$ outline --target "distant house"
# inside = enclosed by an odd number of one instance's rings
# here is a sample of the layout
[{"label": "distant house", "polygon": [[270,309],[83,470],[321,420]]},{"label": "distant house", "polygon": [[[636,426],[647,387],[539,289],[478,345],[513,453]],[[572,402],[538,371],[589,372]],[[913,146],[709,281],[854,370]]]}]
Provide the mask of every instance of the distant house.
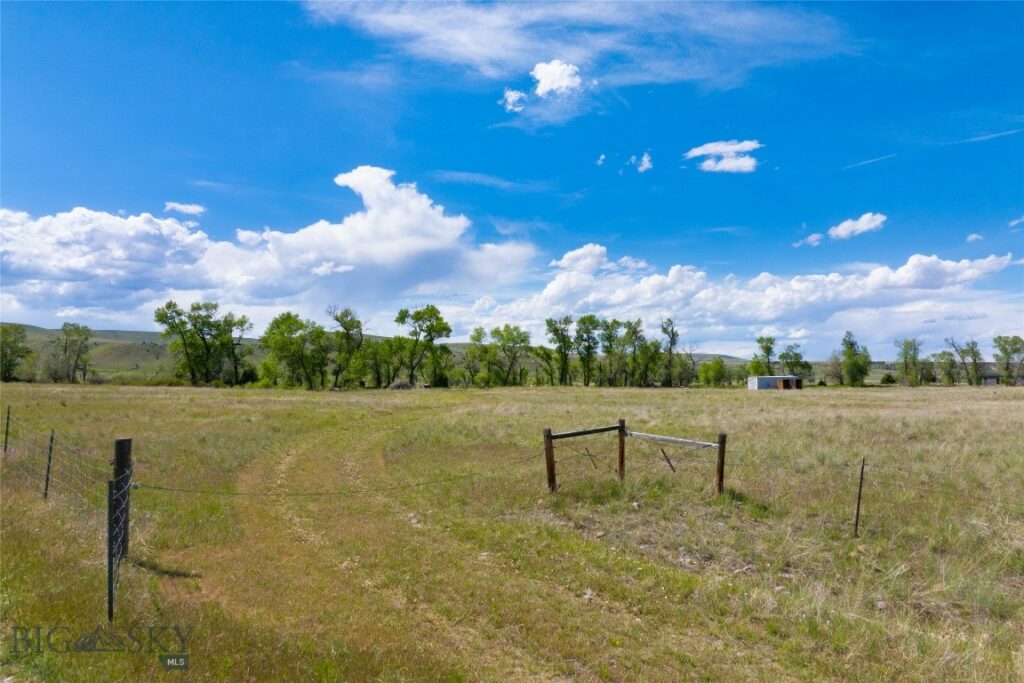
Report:
[{"label": "distant house", "polygon": [[779,390],[802,389],[802,379],[795,375],[783,375],[779,376],[749,376],[747,381],[749,390]]}]

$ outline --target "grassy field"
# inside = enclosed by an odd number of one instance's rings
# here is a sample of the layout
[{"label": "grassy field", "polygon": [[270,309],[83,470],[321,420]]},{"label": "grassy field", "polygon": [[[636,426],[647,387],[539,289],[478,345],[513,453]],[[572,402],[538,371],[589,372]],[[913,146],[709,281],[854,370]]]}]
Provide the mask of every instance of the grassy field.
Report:
[{"label": "grassy field", "polygon": [[[1015,388],[821,389],[782,393],[733,390],[524,389],[333,393],[4,385],[2,401],[13,406],[17,437],[2,468],[1,672],[16,681],[175,680],[917,680],[1021,681],[1024,674],[1024,390]],[[104,513],[89,504],[101,500],[114,437],[133,437],[135,461],[130,562],[122,568],[114,629],[169,623],[192,628],[189,672],[163,672],[152,655],[123,653],[14,653],[10,634],[16,625],[66,625],[77,634],[105,623]],[[614,433],[556,442],[560,491],[547,493],[540,432],[613,424],[620,417],[634,430],[712,441],[728,432],[727,493],[714,495],[714,451],[671,449],[627,438],[627,481],[616,481]],[[45,437],[57,428],[53,496],[41,500]],[[224,492],[334,492],[323,496],[236,496],[162,491],[151,486]],[[852,536],[860,458],[867,460],[860,539]]]}]

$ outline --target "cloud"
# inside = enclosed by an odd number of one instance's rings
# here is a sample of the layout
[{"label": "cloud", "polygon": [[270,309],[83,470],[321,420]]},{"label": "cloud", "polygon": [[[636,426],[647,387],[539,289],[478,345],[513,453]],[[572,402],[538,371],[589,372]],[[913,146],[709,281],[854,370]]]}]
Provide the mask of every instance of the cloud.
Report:
[{"label": "cloud", "polygon": [[1019,225],[1024,222],[1024,216],[1012,220],[1008,222],[1008,227],[1013,228]]},{"label": "cloud", "polygon": [[1015,129],[994,133],[984,134],[948,143],[946,144],[958,144],[971,143],[991,140],[1020,133],[1023,129]]},{"label": "cloud", "polygon": [[637,167],[638,172],[642,174],[649,170],[653,169],[653,165],[650,154],[648,152],[644,152]]},{"label": "cloud", "polygon": [[969,243],[983,240],[983,235],[976,233],[972,233],[967,236],[966,241]]},{"label": "cloud", "polygon": [[207,210],[204,206],[197,204],[188,204],[170,201],[165,202],[164,209],[165,212],[176,212],[187,215],[196,216],[200,216]]},{"label": "cloud", "polygon": [[440,170],[430,174],[435,178],[443,182],[484,186],[511,192],[544,192],[552,189],[552,184],[542,181],[518,181],[510,180],[496,176],[482,173],[462,171]]},{"label": "cloud", "polygon": [[828,232],[829,237],[834,240],[845,240],[864,233],[880,230],[888,218],[884,214],[868,212],[864,214],[858,219],[848,219],[829,229]]},{"label": "cloud", "polygon": [[627,162],[628,165],[636,166],[638,173],[642,174],[653,168],[652,158],[648,152],[644,152],[639,158],[635,155],[631,155]]},{"label": "cloud", "polygon": [[[468,79],[508,80],[538,69],[537,59],[558,56],[555,61],[588,75],[588,84],[597,81],[602,87],[615,88],[637,85],[696,82],[708,87],[731,88],[740,85],[752,70],[802,62],[856,51],[837,19],[808,8],[730,3],[617,3],[605,2],[503,3],[422,2],[340,3],[310,1],[303,5],[313,21],[329,24],[343,24],[383,41],[393,49],[421,61],[464,72]],[[574,98],[570,106],[525,108],[526,120],[515,125],[540,125],[567,120],[590,106],[585,98]],[[577,91],[581,86],[567,69],[561,69],[558,82]],[[550,92],[548,76],[538,76],[537,93]]]},{"label": "cloud", "polygon": [[524,110],[528,97],[525,92],[505,87],[503,97],[497,102],[503,106],[506,112],[511,113],[517,113]]},{"label": "cloud", "polygon": [[796,242],[792,245],[795,249],[805,245],[813,247],[817,247],[823,239],[824,235],[821,233],[812,233],[802,240]]},{"label": "cloud", "polygon": [[144,214],[124,217],[80,207],[49,216],[33,217],[26,213],[0,209],[0,239],[5,292],[11,304],[51,322],[55,310],[85,311],[96,319],[120,321],[130,317],[135,327],[151,325],[152,303],[178,292],[193,299],[213,299],[230,306],[267,312],[295,306],[310,316],[337,297],[340,290],[355,304],[373,307],[435,283],[455,283],[463,287],[495,286],[519,279],[537,253],[533,244],[523,241],[476,244],[471,240],[469,218],[448,213],[410,183],[394,183],[392,170],[362,165],[335,178],[335,183],[358,194],[364,207],[335,223],[323,219],[292,232],[270,229],[236,231],[234,241],[212,239],[193,222]]},{"label": "cloud", "polygon": [[862,161],[845,166],[840,170],[846,170],[871,164],[890,159],[899,155],[895,153]]},{"label": "cloud", "polygon": [[[962,261],[945,260],[933,255],[914,254],[898,267],[878,266],[860,273],[815,273],[786,277],[765,273],[745,279],[730,275],[715,279],[697,266],[677,264],[660,271],[643,262],[630,263],[628,258],[610,259],[606,247],[590,242],[549,262],[550,274],[538,292],[488,305],[487,311],[469,311],[469,304],[448,307],[453,319],[486,326],[512,321],[544,337],[544,317],[592,313],[622,319],[643,318],[650,333],[657,337],[657,322],[670,314],[684,330],[684,338],[699,341],[712,338],[719,341],[751,339],[752,331],[772,324],[790,339],[806,339],[812,344],[837,344],[846,328],[841,327],[844,317],[855,318],[864,326],[849,329],[875,332],[887,324],[882,318],[863,322],[861,311],[899,310],[899,325],[921,325],[921,310],[938,305],[938,312],[953,312],[965,300],[984,309],[1020,310],[1021,296],[1004,303],[985,303],[984,293],[972,291],[973,284],[1012,265],[1012,254]],[[891,334],[879,331],[880,343],[891,345]],[[823,357],[832,348],[825,346],[819,352]]]},{"label": "cloud", "polygon": [[547,97],[553,94],[566,96],[582,87],[582,80],[579,75],[579,70],[577,66],[555,59],[549,62],[536,64],[529,74],[536,80],[535,93],[541,97]]},{"label": "cloud", "polygon": [[602,153],[595,162],[595,165],[599,166],[603,166],[605,164],[606,158],[606,154]]},{"label": "cloud", "polygon": [[764,147],[758,140],[729,140],[707,143],[689,150],[683,157],[687,159],[702,157],[708,157],[699,164],[702,171],[709,172],[748,173],[755,171],[758,161],[748,153]]}]

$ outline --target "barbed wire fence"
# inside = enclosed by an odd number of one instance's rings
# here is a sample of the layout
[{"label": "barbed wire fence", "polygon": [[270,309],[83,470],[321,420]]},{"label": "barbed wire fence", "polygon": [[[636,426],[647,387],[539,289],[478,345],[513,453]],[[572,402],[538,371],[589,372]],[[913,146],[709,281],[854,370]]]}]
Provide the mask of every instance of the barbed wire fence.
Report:
[{"label": "barbed wire fence", "polygon": [[[869,462],[866,456],[851,461],[804,463],[785,462],[770,456],[756,460],[734,454],[726,458],[727,434],[719,433],[717,442],[703,441],[637,432],[627,428],[623,419],[616,425],[555,433],[548,428],[543,429],[549,490],[554,493],[560,489],[559,478],[577,479],[596,475],[585,466],[588,460],[595,470],[603,469],[614,475],[624,484],[627,470],[627,438],[628,442],[628,469],[630,473],[667,475],[676,477],[697,470],[703,477],[710,468],[710,453],[717,454],[714,460],[715,494],[738,497],[737,489],[725,487],[727,469],[731,478],[749,484],[763,482],[769,473],[783,472],[806,475],[810,471],[818,472],[849,473],[850,489],[836,489],[836,495],[849,493],[854,538],[860,534],[863,496],[865,484],[878,492],[881,485],[877,477],[868,476],[874,471],[894,474],[896,488],[925,494],[930,493],[948,494],[975,501],[1009,515],[1024,516],[1024,506],[969,492],[954,483],[926,473],[922,476],[909,467],[889,463]],[[618,468],[610,467],[610,454],[618,451]],[[618,434],[618,447],[608,436],[612,431]],[[917,474],[919,480],[910,479]]]},{"label": "barbed wire fence", "polygon": [[[9,405],[4,418],[4,446],[0,483],[5,495],[38,493],[47,502],[69,513],[75,520],[74,528],[84,540],[106,549],[107,614],[109,622],[113,620],[115,599],[121,565],[128,551],[130,512],[130,492],[132,485],[131,439],[120,439],[115,442],[113,461],[105,458],[95,450],[72,444],[58,437],[54,428],[47,433],[12,417]],[[65,590],[95,577],[90,571],[80,571],[74,582],[62,585]],[[21,523],[17,516],[8,516],[3,522],[5,531]]]},{"label": "barbed wire fence", "polygon": [[[714,458],[714,490],[718,496],[735,492],[724,487],[727,476],[749,483],[763,480],[765,473],[775,470],[804,474],[810,471],[858,472],[854,534],[858,533],[865,472],[884,471],[900,473],[899,485],[903,488],[954,495],[983,503],[1008,514],[1024,516],[1024,506],[973,494],[947,481],[928,478],[914,483],[907,478],[914,470],[900,465],[867,462],[866,458],[848,462],[787,463],[755,460],[743,455],[726,457],[726,434],[719,434],[717,443],[630,431],[622,419],[615,425],[557,433],[545,428],[543,449],[480,472],[463,473],[417,481],[342,489],[309,491],[247,491],[189,488],[135,480],[131,439],[115,440],[113,460],[100,454],[96,449],[70,443],[54,431],[40,430],[12,417],[9,405],[4,420],[4,445],[0,484],[6,492],[33,493],[73,513],[85,537],[106,545],[107,617],[112,622],[122,564],[128,556],[131,521],[131,491],[141,489],[166,494],[261,498],[317,498],[358,496],[443,485],[459,481],[487,478],[544,458],[549,491],[559,492],[559,479],[574,481],[612,476],[624,485],[627,474],[627,440],[629,474],[679,477],[690,472],[706,478]],[[3,519],[4,530],[18,524],[18,520]],[[95,577],[82,571],[76,583]]]}]

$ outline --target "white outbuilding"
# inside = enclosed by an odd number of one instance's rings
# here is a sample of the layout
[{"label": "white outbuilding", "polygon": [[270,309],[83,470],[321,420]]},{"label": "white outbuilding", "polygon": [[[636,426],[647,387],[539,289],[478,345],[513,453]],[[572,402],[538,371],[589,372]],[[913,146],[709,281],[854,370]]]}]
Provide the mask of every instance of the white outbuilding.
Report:
[{"label": "white outbuilding", "polygon": [[748,390],[779,390],[802,389],[802,379],[795,375],[781,375],[779,376],[754,376],[748,377]]}]

